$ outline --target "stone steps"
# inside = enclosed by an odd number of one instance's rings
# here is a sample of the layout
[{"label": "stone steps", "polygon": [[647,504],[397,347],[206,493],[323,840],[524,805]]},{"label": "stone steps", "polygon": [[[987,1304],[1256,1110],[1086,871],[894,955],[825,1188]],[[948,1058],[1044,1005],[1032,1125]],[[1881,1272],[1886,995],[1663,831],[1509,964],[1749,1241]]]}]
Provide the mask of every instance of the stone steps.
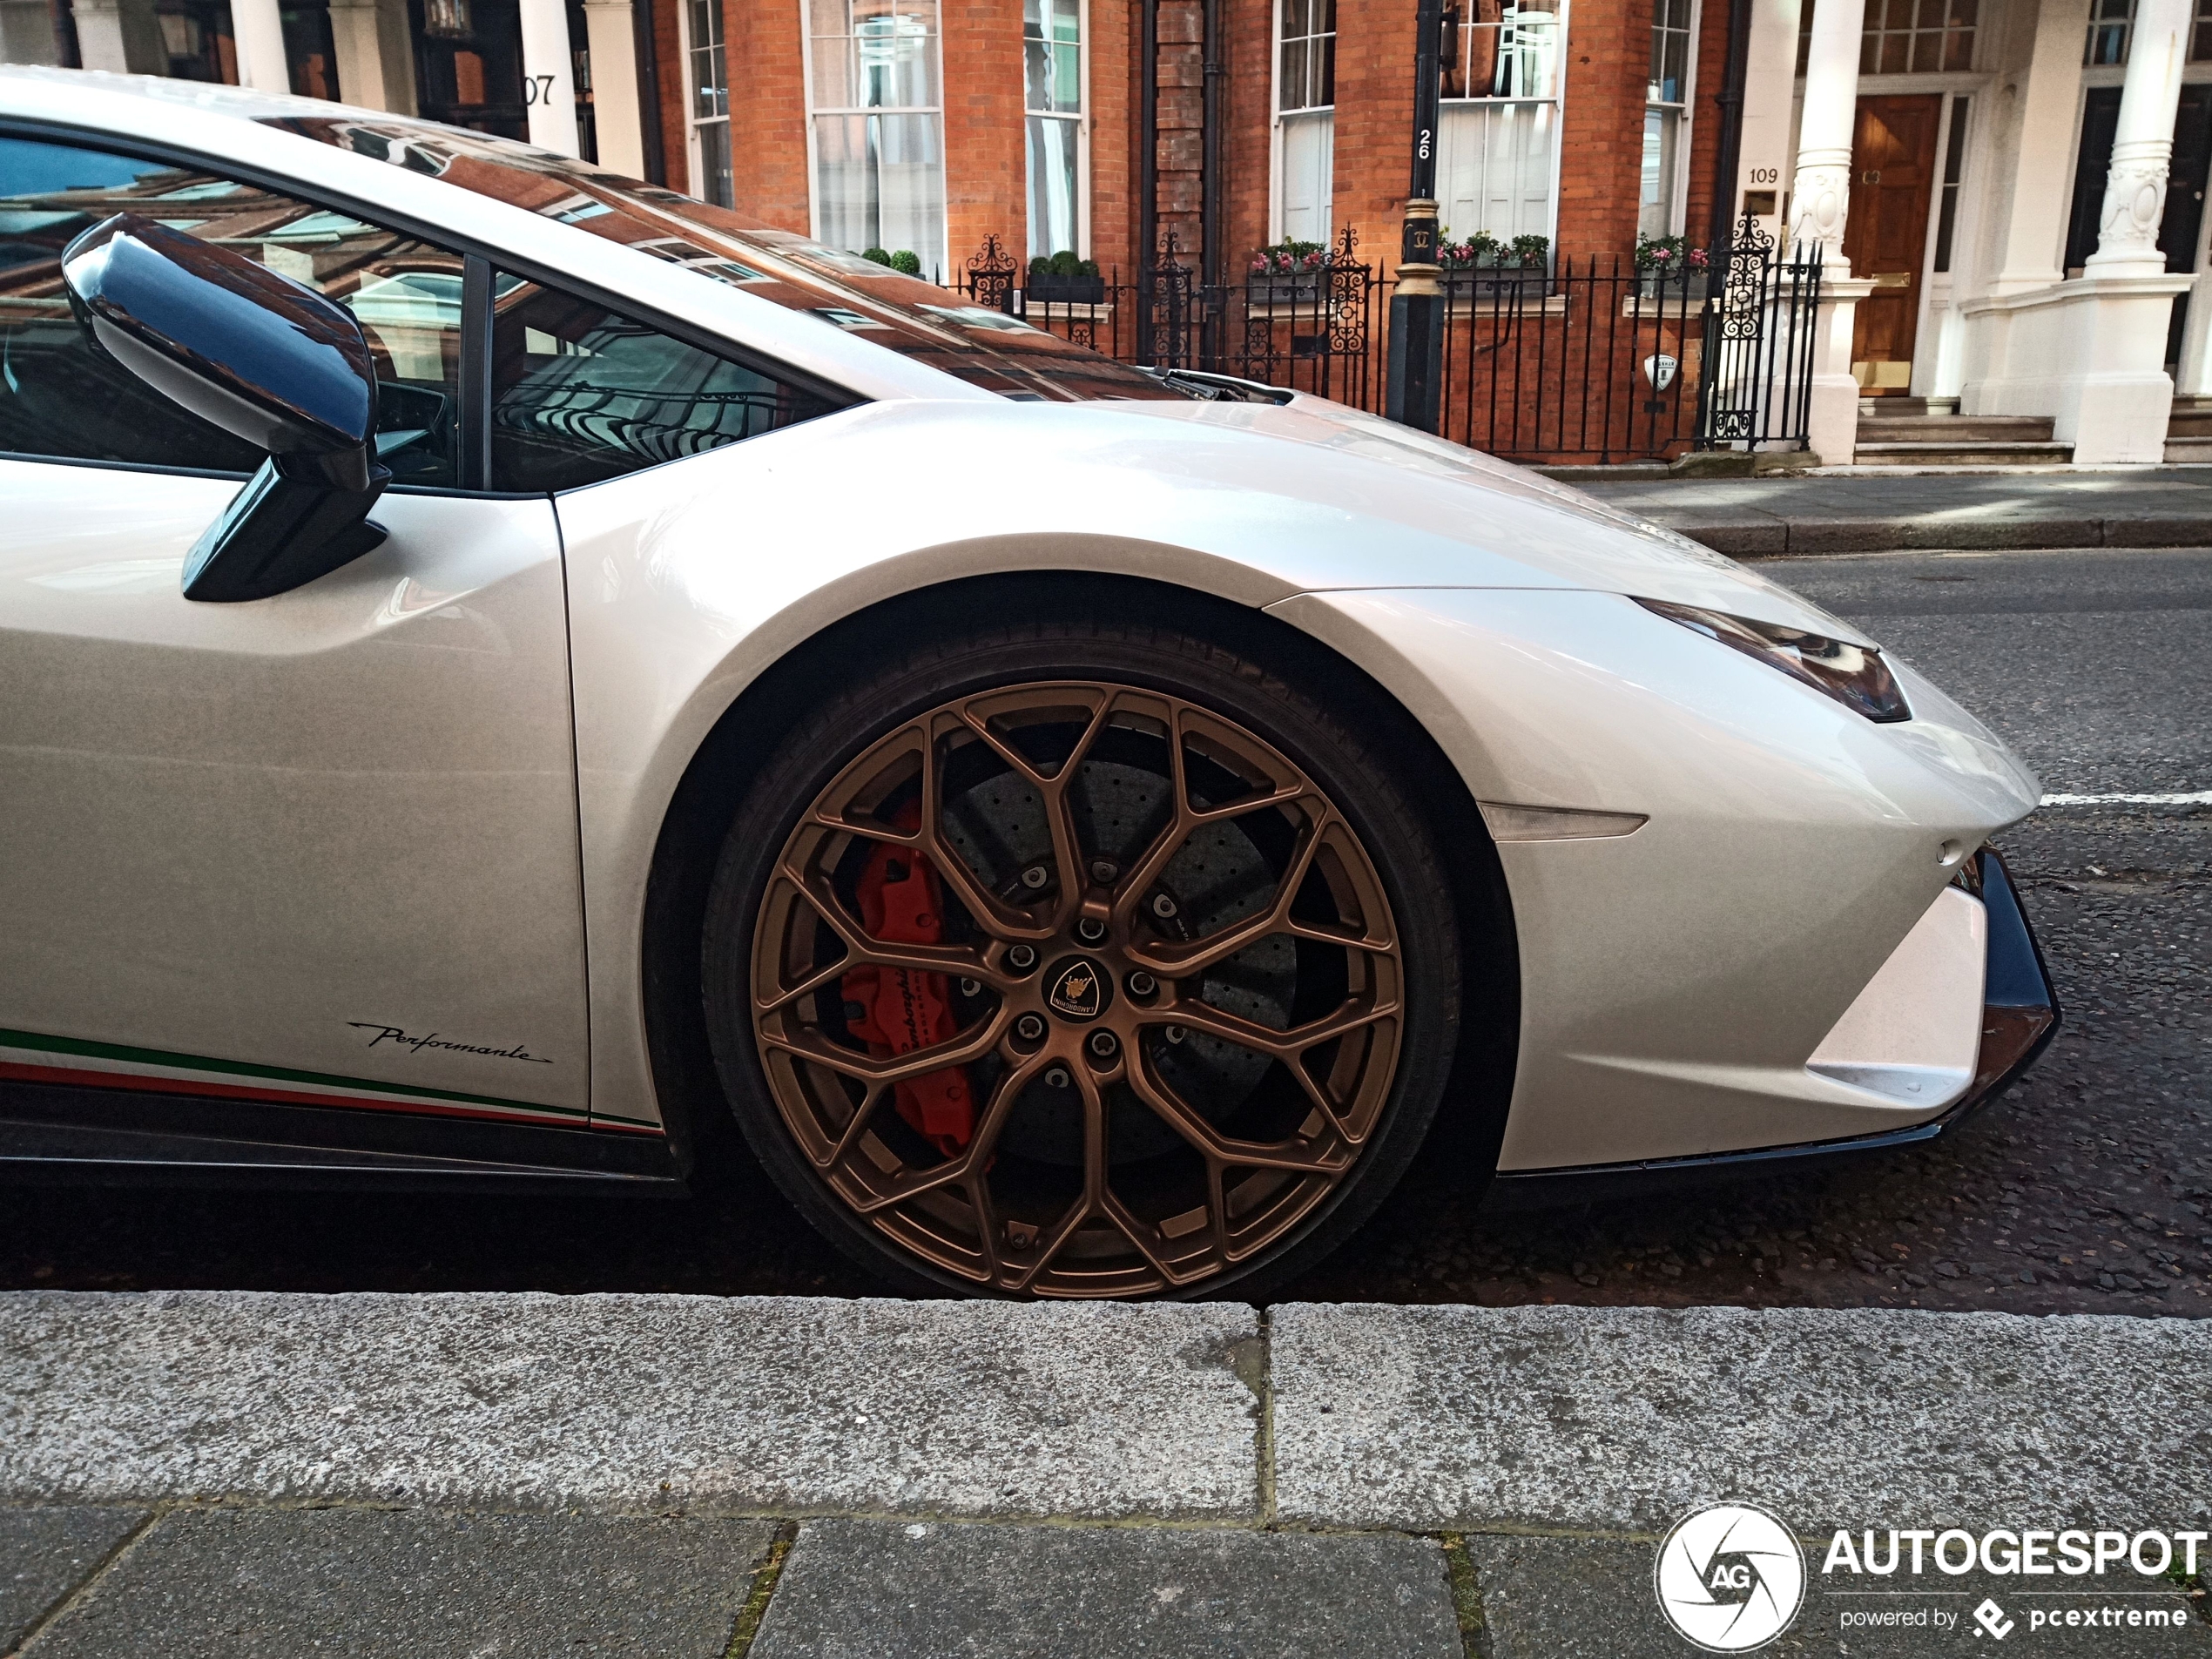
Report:
[{"label": "stone steps", "polygon": [[1975,416],[1884,411],[1878,415],[1863,411],[1858,425],[1856,460],[1859,465],[1916,466],[2011,466],[2063,464],[2071,460],[2072,445],[2053,441],[2053,421],[2049,418]]}]

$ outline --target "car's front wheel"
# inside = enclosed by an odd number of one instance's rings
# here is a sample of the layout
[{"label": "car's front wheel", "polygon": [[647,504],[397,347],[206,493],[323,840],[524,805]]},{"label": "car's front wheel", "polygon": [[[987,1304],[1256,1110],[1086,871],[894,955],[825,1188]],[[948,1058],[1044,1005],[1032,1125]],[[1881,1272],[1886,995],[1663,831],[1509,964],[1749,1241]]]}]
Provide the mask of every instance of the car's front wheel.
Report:
[{"label": "car's front wheel", "polygon": [[791,735],[756,779],[724,840],[702,931],[705,1014],[718,1071],[744,1132],[778,1184],[811,1221],[867,1265],[906,1285],[1000,1295],[1127,1297],[1254,1289],[1310,1265],[1367,1216],[1397,1180],[1433,1118],[1454,1051],[1460,985],[1453,910],[1430,836],[1385,759],[1269,667],[1170,629],[1037,625],[939,640],[868,677]]}]

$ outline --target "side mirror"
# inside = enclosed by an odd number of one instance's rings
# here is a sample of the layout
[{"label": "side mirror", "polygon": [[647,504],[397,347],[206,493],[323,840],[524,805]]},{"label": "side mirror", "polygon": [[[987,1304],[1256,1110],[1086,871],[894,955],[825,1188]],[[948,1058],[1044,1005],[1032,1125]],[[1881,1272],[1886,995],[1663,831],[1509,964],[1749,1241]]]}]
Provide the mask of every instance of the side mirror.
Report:
[{"label": "side mirror", "polygon": [[387,534],[366,516],[391,475],[374,460],[376,387],[373,358],[360,325],[350,313],[307,287],[237,253],[134,213],[113,216],[77,238],[63,253],[64,276],[77,318],[111,357],[181,407],[267,452],[269,458],[194,545],[186,561],[182,590],[187,600],[231,602],[265,598],[303,585],[380,545]]}]

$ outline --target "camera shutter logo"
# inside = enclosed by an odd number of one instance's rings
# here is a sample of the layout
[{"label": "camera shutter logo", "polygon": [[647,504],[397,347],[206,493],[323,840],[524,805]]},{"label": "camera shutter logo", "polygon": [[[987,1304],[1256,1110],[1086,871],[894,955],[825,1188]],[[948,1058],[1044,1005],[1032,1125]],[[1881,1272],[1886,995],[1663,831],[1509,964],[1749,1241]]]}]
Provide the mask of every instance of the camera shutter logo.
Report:
[{"label": "camera shutter logo", "polygon": [[1716,1653],[1743,1653],[1765,1646],[1788,1629],[1804,1602],[1805,1563],[1796,1541],[1776,1516],[1755,1506],[1726,1502],[1696,1511],[1678,1521],[1661,1543],[1655,1568],[1655,1590],[1660,1608],[1673,1629],[1699,1649]]}]

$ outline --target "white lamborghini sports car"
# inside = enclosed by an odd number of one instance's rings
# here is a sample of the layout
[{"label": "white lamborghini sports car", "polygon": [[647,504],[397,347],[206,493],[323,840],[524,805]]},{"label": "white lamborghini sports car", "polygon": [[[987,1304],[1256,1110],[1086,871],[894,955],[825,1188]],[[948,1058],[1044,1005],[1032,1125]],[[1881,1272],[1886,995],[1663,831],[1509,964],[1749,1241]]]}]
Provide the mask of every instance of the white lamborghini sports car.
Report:
[{"label": "white lamborghini sports car", "polygon": [[16,1177],[676,1190],[731,1121],[802,1216],[883,1278],[914,1290],[1020,1296],[1256,1295],[1319,1259],[1424,1156],[1527,1190],[1891,1146],[1940,1134],[2033,1059],[2059,1010],[1991,837],[2035,806],[2036,781],[1978,722],[1854,628],[1730,561],[1507,465],[1322,401],[1218,377],[1130,368],[815,241],[559,156],[398,117],[190,83],[30,70],[0,72],[0,1152]]}]

